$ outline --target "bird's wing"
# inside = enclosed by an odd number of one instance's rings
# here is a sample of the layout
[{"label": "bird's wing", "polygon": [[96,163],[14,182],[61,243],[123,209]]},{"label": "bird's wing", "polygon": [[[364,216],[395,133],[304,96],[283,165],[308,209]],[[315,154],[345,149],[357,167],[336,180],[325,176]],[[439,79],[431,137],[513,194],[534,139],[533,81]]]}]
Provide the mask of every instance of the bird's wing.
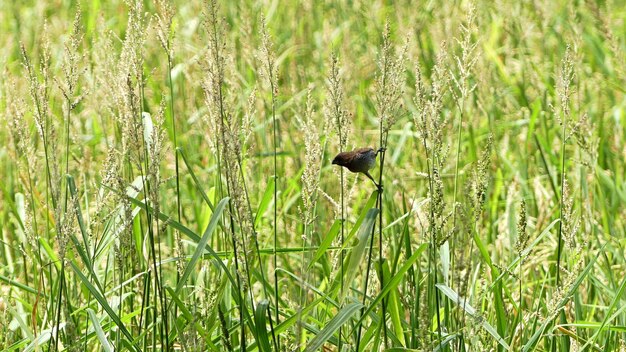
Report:
[{"label": "bird's wing", "polygon": [[350,165],[356,157],[359,154],[354,152],[345,152],[341,153],[342,155],[343,166],[344,165]]},{"label": "bird's wing", "polygon": [[367,147],[363,147],[365,148],[359,148],[354,150],[355,154],[364,154],[373,151],[373,148]]}]

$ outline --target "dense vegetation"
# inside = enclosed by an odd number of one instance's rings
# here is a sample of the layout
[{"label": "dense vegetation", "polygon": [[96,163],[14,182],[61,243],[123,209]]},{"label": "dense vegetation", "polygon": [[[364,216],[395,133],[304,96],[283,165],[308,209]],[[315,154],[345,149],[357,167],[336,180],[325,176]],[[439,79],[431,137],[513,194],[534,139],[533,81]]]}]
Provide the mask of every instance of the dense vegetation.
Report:
[{"label": "dense vegetation", "polygon": [[[626,351],[626,226],[625,52],[626,8],[618,2],[552,1],[343,2],[325,1],[81,1],[0,1],[0,165],[0,348],[9,351],[215,350],[220,351],[410,351]],[[361,147],[383,148],[371,172],[382,191],[366,177],[331,164],[335,154]]]}]

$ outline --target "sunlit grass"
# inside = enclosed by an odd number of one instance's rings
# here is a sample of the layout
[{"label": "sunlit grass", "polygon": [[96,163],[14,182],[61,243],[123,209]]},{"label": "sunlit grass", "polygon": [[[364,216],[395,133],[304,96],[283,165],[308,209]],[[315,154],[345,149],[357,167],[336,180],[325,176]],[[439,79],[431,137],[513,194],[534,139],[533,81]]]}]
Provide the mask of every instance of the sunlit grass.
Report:
[{"label": "sunlit grass", "polygon": [[[626,351],[625,275],[626,172],[624,39],[626,10],[617,4],[555,2],[365,3],[194,1],[190,2],[92,1],[78,5],[70,1],[0,3],[0,113],[4,128],[0,130],[0,225],[0,350],[35,350],[332,351],[424,350],[451,351]],[[335,154],[361,147],[382,148],[372,173],[381,190],[364,176],[330,164]]]}]

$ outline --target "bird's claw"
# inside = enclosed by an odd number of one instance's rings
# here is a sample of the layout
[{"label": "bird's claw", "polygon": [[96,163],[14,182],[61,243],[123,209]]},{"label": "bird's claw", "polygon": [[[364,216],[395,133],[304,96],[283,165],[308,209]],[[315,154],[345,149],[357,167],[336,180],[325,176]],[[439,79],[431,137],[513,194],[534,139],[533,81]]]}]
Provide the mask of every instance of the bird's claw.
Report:
[{"label": "bird's claw", "polygon": [[381,193],[382,193],[384,189],[382,185],[376,184],[377,188],[380,194]]},{"label": "bird's claw", "polygon": [[386,147],[382,147],[378,149],[376,153],[379,154],[377,153],[382,153],[386,151],[387,148]]}]

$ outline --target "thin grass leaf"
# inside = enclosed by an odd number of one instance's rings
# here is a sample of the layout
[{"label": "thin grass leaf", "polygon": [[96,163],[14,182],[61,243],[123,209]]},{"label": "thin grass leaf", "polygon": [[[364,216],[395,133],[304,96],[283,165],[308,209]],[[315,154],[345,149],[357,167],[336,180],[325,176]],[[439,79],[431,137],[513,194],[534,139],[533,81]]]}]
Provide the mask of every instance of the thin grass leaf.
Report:
[{"label": "thin grass leaf", "polygon": [[[405,347],[406,343],[404,336],[404,328],[402,323],[404,320],[404,312],[402,309],[402,305],[398,296],[398,290],[394,288],[390,290],[387,296],[386,307],[393,328],[388,331],[394,333],[389,337],[395,338],[398,340],[397,344]],[[390,267],[389,269],[388,261],[383,261],[382,265],[377,265],[378,271],[383,270],[383,282],[390,282],[391,278]]]},{"label": "thin grass leaf", "polygon": [[[613,325],[603,324],[602,322],[582,321],[575,321],[574,323],[561,325],[560,326],[566,327],[570,326],[574,327],[578,329],[591,329],[603,331],[614,331],[620,333],[626,333],[626,326],[617,325]],[[622,310],[621,308],[619,311],[623,311],[626,307],[625,305]]]},{"label": "thin grass leaf", "polygon": [[[361,225],[365,219],[368,214],[367,212],[363,211],[362,211],[356,221],[352,229],[349,233],[349,234],[345,239],[347,243],[355,234],[357,230],[359,230]],[[370,196],[370,197],[364,206],[363,209],[370,209],[374,208],[378,196],[378,192],[377,191],[373,191]]]},{"label": "thin grass leaf", "polygon": [[94,327],[95,332],[98,339],[100,341],[102,350],[106,352],[113,352],[114,350],[112,346],[109,342],[101,326],[99,321],[94,312],[91,308],[87,308],[87,312]]},{"label": "thin grass leaf", "polygon": [[593,335],[581,349],[584,350],[592,344],[597,338],[600,332],[603,331],[608,322],[614,319],[618,318],[622,311],[626,309],[626,306],[622,306],[615,314],[611,314],[618,304],[620,304],[626,290],[626,278],[624,278],[617,292],[608,309],[604,313],[605,317]]},{"label": "thin grass leaf", "polygon": [[119,317],[115,312],[109,305],[107,301],[101,294],[99,290],[91,284],[91,283],[87,278],[76,265],[72,260],[70,264],[73,270],[79,278],[80,280],[90,292],[109,316],[112,320],[118,327],[124,336],[126,337],[133,347],[133,350],[139,350],[138,346],[136,346],[133,337],[127,329]]},{"label": "thin grass leaf", "polygon": [[13,318],[17,323],[21,329],[22,334],[31,341],[36,338],[32,330],[24,319],[26,316],[22,314],[21,314],[16,310],[17,306],[13,307],[12,305],[8,305],[7,308]]},{"label": "thin grass leaf", "polygon": [[[496,314],[496,319],[499,335],[503,335],[506,336],[507,318],[506,312],[504,306],[502,287],[501,281],[500,281],[493,285],[492,291],[494,295],[494,306]],[[491,270],[492,279],[497,278],[500,274],[500,270],[493,263],[489,253],[484,243],[476,231],[473,237],[478,249],[483,259],[489,266]],[[507,296],[511,296],[510,295],[507,291]]]},{"label": "thin grass leaf", "polygon": [[309,343],[304,351],[305,352],[311,352],[316,351],[321,348],[323,344],[360,309],[363,305],[359,303],[349,303],[341,310],[338,313]]},{"label": "thin grass leaf", "polygon": [[455,334],[450,334],[452,335],[448,335],[439,343],[437,345],[433,350],[433,352],[438,352],[442,350],[446,350],[446,347],[453,341],[459,337],[459,335]]},{"label": "thin grass leaf", "polygon": [[[590,272],[597,259],[607,245],[605,243],[599,251],[597,255],[592,259],[567,292],[563,297],[556,307],[550,307],[550,309],[555,309],[559,310],[563,308],[583,280]],[[534,333],[524,346],[522,350],[524,352],[526,352],[534,349],[536,344],[540,338],[543,334],[548,325],[552,324],[552,319],[545,319],[541,325]]]},{"label": "thin grass leaf", "polygon": [[303,280],[291,272],[280,268],[276,270],[283,273],[284,273],[292,278],[301,285],[305,287],[315,293],[319,296],[324,299],[324,301],[332,305],[338,309],[341,305],[324,292],[318,288]]},{"label": "thin grass leaf", "polygon": [[193,171],[193,169],[189,163],[183,149],[179,147],[178,149],[177,147],[177,152],[181,155],[187,169],[194,182],[194,184],[207,205],[212,209],[210,210],[214,210],[214,206],[207,195],[204,191],[198,179]]},{"label": "thin grass leaf", "polygon": [[413,254],[399,269],[390,280],[386,283],[383,289],[370,304],[361,317],[354,326],[357,326],[371,313],[374,308],[380,304],[380,303],[392,289],[396,288],[406,273],[412,266],[420,257],[423,252],[428,248],[428,243],[422,243]]},{"label": "thin grass leaf", "polygon": [[[362,259],[365,255],[370,236],[371,236],[375,220],[379,209],[373,208],[368,210],[364,219],[359,229],[358,242],[356,246],[352,248],[349,254],[349,262],[345,270],[346,275],[344,282],[351,284],[359,271],[359,267]],[[340,298],[340,302],[344,300],[346,295],[349,290],[344,290]],[[341,271],[339,271],[335,282],[338,284],[342,278],[340,279]]]},{"label": "thin grass leaf", "polygon": [[[200,242],[201,238],[190,229],[161,212],[157,212],[150,205],[146,206],[142,201],[132,197],[127,197],[130,201],[143,209],[146,209],[163,221],[167,221],[169,226],[176,229],[196,242]],[[206,244],[204,247],[207,252],[209,252],[209,256],[213,257],[215,265],[220,268],[227,277],[233,287],[238,287],[237,282],[234,278],[231,273],[223,262],[221,256],[212,249],[210,245]],[[244,310],[244,314],[246,317],[246,321],[251,329],[254,329],[254,324],[251,316],[249,310]],[[241,301],[241,297],[237,295],[233,295],[233,298],[238,305]]]},{"label": "thin grass leaf", "polygon": [[[281,321],[279,325],[275,327],[275,333],[278,334],[282,333],[286,331],[293,326],[298,322],[298,314],[296,313],[290,316],[286,319]],[[300,313],[305,316],[311,312],[317,306],[324,301],[324,297],[320,297],[312,302],[303,309],[302,309]]]},{"label": "thin grass leaf", "polygon": [[309,265],[309,269],[324,255],[326,254],[329,248],[335,239],[341,228],[341,220],[336,219],[330,229],[322,241],[314,256]]},{"label": "thin grass leaf", "polygon": [[187,265],[176,286],[175,290],[175,294],[178,295],[189,277],[194,270],[196,264],[204,252],[207,244],[211,237],[211,235],[216,228],[227,203],[229,202],[229,198],[225,196],[217,205],[212,215],[209,223],[193,254],[191,259]]},{"label": "thin grass leaf", "polygon": [[[39,335],[21,352],[32,352],[41,350],[41,346],[47,343],[53,335],[53,331],[55,335],[57,327],[55,326],[54,328],[41,331]],[[59,331],[65,328],[66,324],[67,323],[63,322],[58,325]]]},{"label": "thin grass leaf", "polygon": [[23,339],[19,341],[18,341],[7,348],[3,352],[23,351],[25,351],[25,347],[23,347],[28,345],[28,341],[27,339]]},{"label": "thin grass leaf", "polygon": [[[82,237],[83,241],[83,248],[77,245],[77,249],[82,257],[86,257],[82,260],[86,260],[85,264],[91,267],[91,255],[89,249],[89,232],[85,224],[81,209],[77,201],[74,206],[76,217]],[[75,182],[71,175],[66,175],[67,180],[70,193],[72,197],[78,197]],[[72,235],[75,246],[77,241],[74,235]]]},{"label": "thin grass leaf", "polygon": [[274,195],[275,181],[275,177],[270,177],[266,188],[258,207],[254,222],[254,228],[258,228],[259,225],[262,218],[262,215],[266,212],[269,205],[272,200]]},{"label": "thin grass leaf", "polygon": [[37,294],[37,290],[34,289],[15,280],[13,280],[5,276],[1,275],[0,276],[0,281],[3,281],[10,285],[14,287],[25,291],[33,294]]},{"label": "thin grass leaf", "polygon": [[[526,257],[532,250],[536,245],[540,243],[543,237],[547,235],[554,225],[560,221],[560,219],[556,219],[546,227],[539,236],[537,236],[533,242],[529,245],[528,245],[521,251],[522,257]],[[518,255],[513,262],[508,266],[506,271],[502,272],[495,280],[493,280],[489,288],[491,291],[497,282],[499,282],[507,275],[515,269],[520,261],[520,257]]]},{"label": "thin grass leaf", "polygon": [[266,314],[268,310],[269,304],[269,300],[262,300],[257,306],[254,316],[255,322],[257,329],[256,337],[260,351],[265,352],[270,352],[272,351],[267,332],[266,325]]},{"label": "thin grass leaf", "polygon": [[461,308],[469,315],[474,319],[476,319],[483,328],[491,335],[495,338],[498,343],[508,351],[510,347],[506,342],[499,334],[496,329],[492,326],[479,314],[475,308],[474,308],[462,298],[453,290],[449,287],[443,284],[436,284],[436,287],[454,303]]},{"label": "thin grass leaf", "polygon": [[211,347],[211,337],[210,332],[205,329],[202,324],[194,319],[193,315],[183,301],[175,293],[171,287],[165,287],[170,297],[180,310],[183,317],[189,322],[193,322],[194,330],[199,333]]}]

